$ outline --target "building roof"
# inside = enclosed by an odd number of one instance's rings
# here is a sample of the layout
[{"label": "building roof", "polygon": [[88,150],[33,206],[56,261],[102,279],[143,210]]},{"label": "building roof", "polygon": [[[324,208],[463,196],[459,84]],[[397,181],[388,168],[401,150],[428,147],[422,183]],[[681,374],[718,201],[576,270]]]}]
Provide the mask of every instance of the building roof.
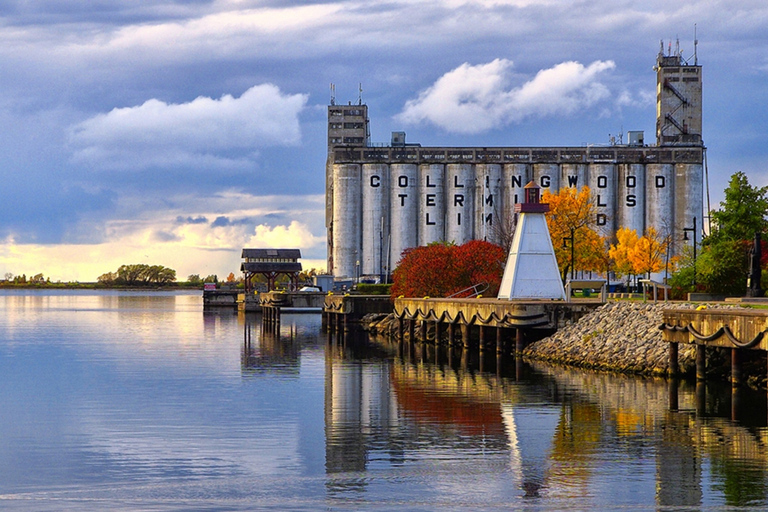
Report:
[{"label": "building roof", "polygon": [[270,273],[274,272],[279,273],[297,273],[302,271],[302,264],[298,262],[243,262],[241,265],[241,271],[255,273]]},{"label": "building roof", "polygon": [[241,257],[243,258],[278,259],[290,259],[297,260],[301,258],[301,253],[299,249],[269,249],[247,248],[243,248]]}]

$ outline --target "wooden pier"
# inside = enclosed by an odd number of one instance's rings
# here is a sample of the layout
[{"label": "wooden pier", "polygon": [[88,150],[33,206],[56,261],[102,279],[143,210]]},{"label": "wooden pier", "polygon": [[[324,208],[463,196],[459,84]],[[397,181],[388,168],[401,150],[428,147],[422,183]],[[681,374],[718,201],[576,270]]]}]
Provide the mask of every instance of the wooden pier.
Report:
[{"label": "wooden pier", "polygon": [[420,341],[438,344],[445,342],[452,347],[478,347],[480,351],[488,350],[493,342],[498,353],[505,352],[509,340],[514,340],[514,351],[521,351],[526,344],[551,334],[568,323],[576,322],[579,318],[605,303],[594,299],[569,302],[558,300],[507,300],[470,298],[456,299],[444,298],[432,299],[396,298],[393,303],[387,296],[328,295],[325,300],[323,312],[323,328],[331,332],[347,331],[365,315],[371,313],[393,313],[397,321],[396,340]]},{"label": "wooden pier", "polygon": [[274,291],[270,292],[264,292],[257,295],[256,300],[262,312],[262,322],[266,325],[279,325],[281,313],[285,311],[289,311],[293,313],[319,313],[323,310],[323,306],[325,297],[322,292],[295,292]]},{"label": "wooden pier", "polygon": [[443,333],[447,333],[447,343],[452,346],[460,343],[466,348],[476,344],[481,351],[488,349],[492,340],[498,353],[505,351],[506,341],[514,337],[514,352],[521,352],[526,344],[552,334],[559,328],[575,321],[605,303],[598,300],[582,300],[567,302],[556,300],[530,300],[466,299],[397,298],[394,305],[394,313],[398,319],[398,338],[403,339],[407,330],[409,338],[413,340],[416,336],[416,328],[420,331],[418,337],[422,340],[434,339],[437,344],[443,337]]},{"label": "wooden pier", "polygon": [[763,310],[705,309],[700,310],[680,309],[671,309],[663,312],[663,324],[659,327],[663,332],[663,340],[669,342],[670,373],[673,377],[679,373],[678,360],[678,343],[696,344],[696,380],[705,380],[706,372],[706,350],[711,347],[730,349],[731,369],[730,381],[733,385],[742,384],[742,361],[745,350],[757,350],[768,351],[768,340],[765,335],[768,330],[768,311]]},{"label": "wooden pier", "polygon": [[237,309],[238,295],[242,293],[242,292],[235,289],[207,289],[203,291],[203,305],[204,309],[208,310],[216,308],[226,308]]},{"label": "wooden pier", "polygon": [[357,324],[365,315],[377,313],[384,314],[392,313],[393,309],[392,299],[387,295],[358,295],[346,294],[344,295],[326,295],[324,299],[322,324],[324,330],[336,331],[349,330],[353,324]]}]

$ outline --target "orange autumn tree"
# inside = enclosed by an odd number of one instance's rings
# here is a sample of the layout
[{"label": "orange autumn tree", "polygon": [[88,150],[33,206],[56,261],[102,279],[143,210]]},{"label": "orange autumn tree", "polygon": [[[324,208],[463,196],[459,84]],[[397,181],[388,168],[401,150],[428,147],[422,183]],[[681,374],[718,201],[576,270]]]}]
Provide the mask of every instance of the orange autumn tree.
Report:
[{"label": "orange autumn tree", "polygon": [[664,262],[669,246],[669,238],[661,236],[653,227],[649,227],[646,231],[644,236],[638,239],[633,249],[628,252],[628,256],[631,262],[633,270],[637,274],[649,274],[661,271],[664,267]]},{"label": "orange autumn tree", "polygon": [[439,242],[406,250],[393,273],[392,296],[419,297],[445,297],[480,283],[488,283],[489,289],[485,292],[485,296],[495,296],[498,292],[506,260],[506,253],[502,247],[485,241],[474,240],[460,246],[451,243]]},{"label": "orange autumn tree", "polygon": [[626,276],[630,276],[636,273],[634,269],[630,254],[634,249],[638,240],[637,232],[628,228],[622,227],[616,233],[617,243],[610,246],[609,254],[613,262],[613,269],[618,277]]},{"label": "orange autumn tree", "polygon": [[[580,190],[566,187],[561,189],[556,195],[544,190],[541,202],[550,204],[550,210],[547,214],[546,219],[561,274],[565,277],[570,268],[571,258],[571,245],[565,245],[564,240],[568,240],[567,244],[573,243],[574,268],[579,270],[604,272],[608,270],[607,241],[597,233],[595,226],[597,210],[589,188],[585,186]],[[573,233],[573,241],[569,240]]]}]

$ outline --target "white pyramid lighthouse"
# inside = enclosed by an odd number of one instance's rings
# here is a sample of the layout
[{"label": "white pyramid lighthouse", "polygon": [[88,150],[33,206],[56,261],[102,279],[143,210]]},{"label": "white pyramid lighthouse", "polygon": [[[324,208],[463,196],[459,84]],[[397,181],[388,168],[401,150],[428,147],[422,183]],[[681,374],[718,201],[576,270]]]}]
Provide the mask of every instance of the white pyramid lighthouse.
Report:
[{"label": "white pyramid lighthouse", "polygon": [[544,213],[549,212],[549,205],[540,203],[539,198],[540,189],[533,181],[525,186],[525,201],[515,205],[515,212],[520,213],[498,295],[498,299],[556,299],[565,300],[565,294]]}]

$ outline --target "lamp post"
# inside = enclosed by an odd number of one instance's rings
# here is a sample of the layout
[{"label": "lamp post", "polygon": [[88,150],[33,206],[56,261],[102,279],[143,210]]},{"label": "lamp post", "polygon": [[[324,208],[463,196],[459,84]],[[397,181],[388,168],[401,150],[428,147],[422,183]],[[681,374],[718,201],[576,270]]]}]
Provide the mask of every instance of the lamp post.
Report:
[{"label": "lamp post", "polygon": [[563,237],[563,248],[568,247],[568,243],[570,240],[570,246],[571,252],[570,259],[571,281],[575,280],[574,279],[574,234],[575,228],[570,227],[570,237]]},{"label": "lamp post", "polygon": [[689,241],[688,233],[690,230],[693,234],[693,286],[695,292],[696,278],[696,259],[697,251],[696,253],[697,239],[697,218],[693,216],[693,227],[691,228],[686,227],[682,229],[684,233],[683,238],[684,241]]}]

